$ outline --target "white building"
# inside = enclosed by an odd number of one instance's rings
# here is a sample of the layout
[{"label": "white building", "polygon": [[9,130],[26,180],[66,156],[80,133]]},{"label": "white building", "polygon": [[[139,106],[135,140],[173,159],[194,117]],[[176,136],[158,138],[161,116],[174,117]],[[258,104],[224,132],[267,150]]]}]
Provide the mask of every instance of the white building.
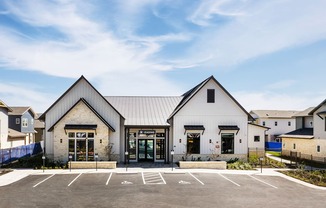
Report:
[{"label": "white building", "polygon": [[268,127],[270,128],[267,133],[266,136],[265,141],[268,142],[281,142],[279,136],[285,133],[292,131],[296,129],[296,117],[292,117],[299,112],[297,111],[275,110],[253,110],[249,112],[255,120],[255,122],[254,123],[259,125]]},{"label": "white building", "polygon": [[298,128],[294,131],[288,132],[280,136],[282,139],[282,152],[285,154],[289,154],[289,152],[296,152],[300,153],[301,158],[308,157],[309,161],[312,156],[314,160],[321,160],[321,162],[326,162],[326,100],[325,100],[315,108],[309,108],[297,114],[296,113],[297,124]]},{"label": "white building", "polygon": [[145,161],[160,162],[169,162],[171,150],[174,150],[176,160],[189,159],[197,159],[206,160],[210,158],[225,160],[236,157],[246,159],[249,145],[263,146],[262,139],[252,142],[247,140],[263,137],[267,128],[249,125],[253,118],[220,84],[213,76],[208,78],[181,96],[165,97],[155,97],[151,96],[139,97],[132,96],[128,97],[111,96],[103,97],[82,75],[40,118],[45,120],[46,135],[45,140],[46,154],[55,159],[67,161],[69,155],[73,155],[73,160],[80,161],[94,160],[94,154],[98,154],[101,160],[111,160],[123,161],[125,157],[123,153],[128,152],[128,159],[133,162]]}]

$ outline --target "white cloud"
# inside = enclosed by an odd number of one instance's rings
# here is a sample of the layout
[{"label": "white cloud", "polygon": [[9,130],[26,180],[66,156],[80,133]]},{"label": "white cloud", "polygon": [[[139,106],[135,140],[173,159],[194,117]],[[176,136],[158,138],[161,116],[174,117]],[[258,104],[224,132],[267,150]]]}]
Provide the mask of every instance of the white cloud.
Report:
[{"label": "white cloud", "polygon": [[40,113],[44,112],[55,100],[54,100],[57,96],[40,92],[40,88],[35,88],[30,85],[27,87],[24,85],[16,83],[0,83],[0,99],[5,102],[8,106],[28,106],[32,107],[35,112]]},{"label": "white cloud", "polygon": [[[235,65],[247,60],[263,55],[275,52],[288,48],[299,46],[303,46],[317,41],[326,39],[326,18],[325,14],[326,2],[322,0],[311,2],[303,0],[289,1],[244,1],[240,11],[245,15],[240,15],[219,24],[217,23],[207,29],[198,37],[199,41],[193,45],[187,56],[196,57],[200,54],[213,57],[207,65],[213,65],[217,66],[226,65]],[[221,7],[222,3],[227,2],[231,2],[227,9],[231,11],[239,8],[238,4],[233,1],[203,1],[202,5],[190,17],[196,16],[195,22],[207,21],[215,14],[219,14],[214,10]]]},{"label": "white cloud", "polygon": [[232,92],[232,94],[236,99],[248,112],[251,110],[303,110],[307,108],[316,106],[326,98],[324,96],[326,93],[317,93],[313,94],[303,93],[299,95],[295,94],[292,95],[279,93],[267,92],[262,91],[262,92],[257,91],[255,92],[242,91]]},{"label": "white cloud", "polygon": [[294,80],[283,80],[267,85],[266,88],[272,90],[282,89],[287,88],[292,86],[297,82]]}]

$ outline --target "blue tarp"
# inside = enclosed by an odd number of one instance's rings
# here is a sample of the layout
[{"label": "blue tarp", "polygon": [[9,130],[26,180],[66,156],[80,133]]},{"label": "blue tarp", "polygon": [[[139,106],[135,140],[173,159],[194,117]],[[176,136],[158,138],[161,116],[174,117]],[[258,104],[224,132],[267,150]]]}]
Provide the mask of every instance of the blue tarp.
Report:
[{"label": "blue tarp", "polygon": [[274,151],[281,152],[282,150],[282,143],[280,142],[265,142],[265,149],[270,151]]},{"label": "blue tarp", "polygon": [[40,143],[33,143],[33,144],[21,146],[5,149],[1,149],[0,152],[0,160],[1,164],[7,164],[20,158],[25,157],[29,157],[33,155],[35,155],[43,151]]}]

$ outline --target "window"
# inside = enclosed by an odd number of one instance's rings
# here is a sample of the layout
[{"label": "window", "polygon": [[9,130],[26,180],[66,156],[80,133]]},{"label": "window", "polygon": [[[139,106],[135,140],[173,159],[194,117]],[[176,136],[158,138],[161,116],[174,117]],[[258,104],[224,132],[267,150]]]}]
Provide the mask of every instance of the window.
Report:
[{"label": "window", "polygon": [[226,134],[222,134],[221,137],[222,145],[221,154],[234,154],[234,134],[228,133],[224,133]]},{"label": "window", "polygon": [[31,125],[35,124],[34,123],[34,119],[32,117],[31,121]]},{"label": "window", "polygon": [[266,125],[265,121],[263,121],[262,124],[264,127]]},{"label": "window", "polygon": [[313,126],[313,122],[311,120],[310,124],[311,128]]},{"label": "window", "polygon": [[215,89],[207,89],[207,103],[215,103]]},{"label": "window", "polygon": [[22,127],[28,127],[28,119],[27,118],[23,118],[22,121]]},{"label": "window", "polygon": [[200,133],[188,133],[187,136],[187,153],[190,154],[200,154]]},{"label": "window", "polygon": [[72,156],[72,160],[75,161],[93,161],[94,159],[94,136],[95,136],[94,132],[68,132],[68,139],[69,137],[68,144],[68,154]]},{"label": "window", "polygon": [[16,124],[20,124],[20,118],[16,118],[15,122]]},{"label": "window", "polygon": [[291,126],[291,121],[289,121],[288,124],[288,126]]},{"label": "window", "polygon": [[296,149],[296,144],[294,142],[293,147],[293,149]]},{"label": "window", "polygon": [[317,152],[320,152],[320,145],[317,145]]},{"label": "window", "polygon": [[260,136],[254,136],[254,142],[260,142]]},{"label": "window", "polygon": [[276,122],[275,120],[275,126],[279,125],[278,124],[277,120]]}]

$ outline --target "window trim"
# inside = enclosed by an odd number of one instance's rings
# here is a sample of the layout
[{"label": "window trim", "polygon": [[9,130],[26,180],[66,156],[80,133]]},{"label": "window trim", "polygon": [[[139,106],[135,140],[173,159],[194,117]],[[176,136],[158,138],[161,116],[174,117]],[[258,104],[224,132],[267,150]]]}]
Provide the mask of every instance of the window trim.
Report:
[{"label": "window trim", "polygon": [[22,127],[28,127],[28,119],[26,118],[22,118]]},{"label": "window trim", "polygon": [[[259,135],[255,135],[254,138],[254,142],[260,142],[260,136]],[[255,139],[258,137],[258,140]]]},{"label": "window trim", "polygon": [[16,118],[15,121],[15,122],[18,126],[20,123],[20,118]]},{"label": "window trim", "polygon": [[[222,133],[221,136],[221,146],[222,144],[221,149],[221,154],[235,154],[235,134],[233,133]],[[223,135],[230,135],[232,134],[233,136],[232,148],[231,150],[233,151],[229,152],[225,152],[224,148],[222,147],[224,146],[223,141]]]}]

